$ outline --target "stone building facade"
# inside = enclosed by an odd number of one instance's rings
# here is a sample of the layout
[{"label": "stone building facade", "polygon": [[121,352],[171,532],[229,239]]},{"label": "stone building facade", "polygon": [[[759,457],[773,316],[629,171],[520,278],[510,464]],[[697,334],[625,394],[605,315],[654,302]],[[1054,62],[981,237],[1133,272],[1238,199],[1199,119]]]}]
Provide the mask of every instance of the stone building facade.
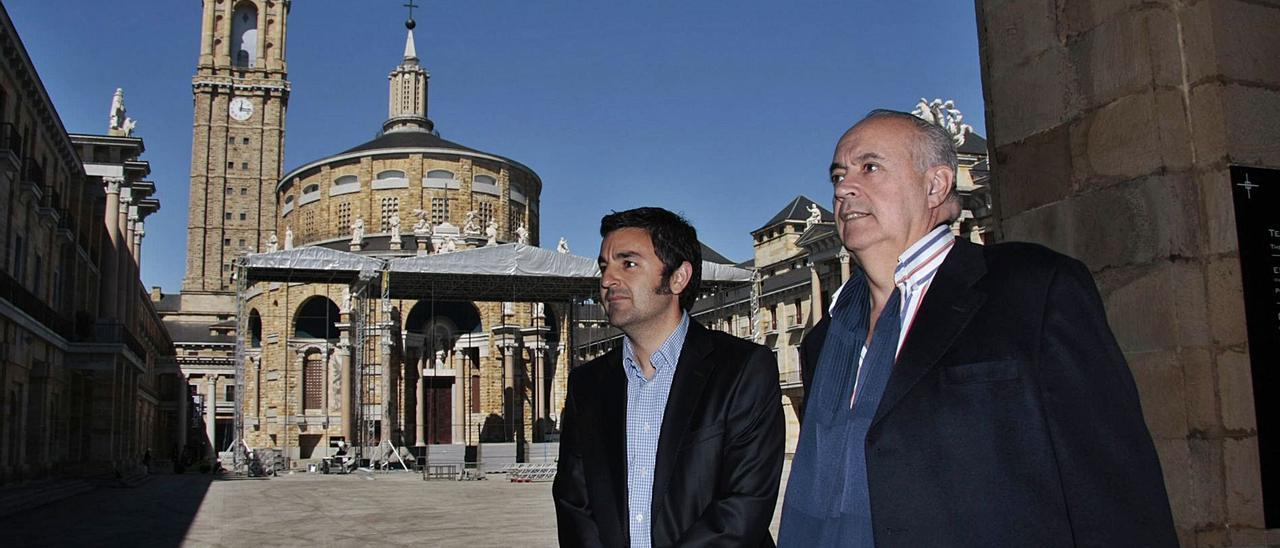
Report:
[{"label": "stone building facade", "polygon": [[129,135],[133,123],[125,115],[121,91],[112,102],[110,135],[70,135],[66,131],[7,12],[0,5],[0,44],[7,53],[0,60],[0,252],[0,381],[0,484],[53,475],[87,476],[112,473],[135,473],[148,450],[157,463],[175,458],[186,436],[185,382],[173,361],[173,345],[145,293],[138,276],[145,217],[159,208],[154,183],[144,180],[151,168],[138,157],[144,149],[142,140]]}]

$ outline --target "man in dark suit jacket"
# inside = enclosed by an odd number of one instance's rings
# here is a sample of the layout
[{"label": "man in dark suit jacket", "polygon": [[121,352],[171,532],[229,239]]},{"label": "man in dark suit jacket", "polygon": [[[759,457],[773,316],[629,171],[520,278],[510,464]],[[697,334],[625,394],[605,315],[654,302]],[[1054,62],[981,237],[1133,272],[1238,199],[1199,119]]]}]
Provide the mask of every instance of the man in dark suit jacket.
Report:
[{"label": "man in dark suit jacket", "polygon": [[[936,232],[954,218],[955,152],[945,131],[905,113],[874,111],[841,137],[832,167],[838,230],[861,267],[833,300],[832,312],[805,337],[801,352],[806,399],[800,439],[785,500],[779,544],[911,546],[1173,546],[1177,544],[1158,459],[1140,409],[1136,387],[1107,323],[1103,306],[1088,270],[1078,261],[1037,245],[1014,243],[980,246]],[[933,278],[920,287],[905,286],[896,268],[928,234],[938,234]],[[861,473],[838,479],[839,450],[817,438],[832,433],[847,434],[848,469]],[[848,351],[850,340],[869,350],[884,344],[885,381],[876,384],[871,350],[864,359]],[[843,385],[832,387],[842,368],[861,385],[852,405]],[[845,430],[832,430],[845,416],[863,416]],[[882,341],[882,327],[898,341]],[[868,410],[859,407],[865,398],[876,402]],[[928,268],[922,260],[912,271]],[[823,489],[834,483],[845,489]]]},{"label": "man in dark suit jacket", "polygon": [[601,299],[611,323],[625,334],[622,347],[571,371],[563,419],[558,469],[553,490],[561,546],[774,546],[768,530],[775,507],[783,459],[784,426],[776,360],[766,348],[729,335],[708,330],[690,319],[687,312],[697,294],[701,268],[700,246],[693,228],[677,215],[654,207],[606,215],[601,228]]}]

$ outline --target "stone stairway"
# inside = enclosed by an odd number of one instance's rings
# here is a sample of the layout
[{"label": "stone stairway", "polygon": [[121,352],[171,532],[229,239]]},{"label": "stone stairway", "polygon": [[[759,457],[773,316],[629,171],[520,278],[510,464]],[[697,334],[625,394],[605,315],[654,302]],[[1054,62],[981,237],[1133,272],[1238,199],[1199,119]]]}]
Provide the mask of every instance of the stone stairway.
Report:
[{"label": "stone stairway", "polygon": [[80,479],[47,479],[32,482],[17,486],[0,489],[0,517],[38,507],[55,502],[93,490],[93,485],[87,481]]}]

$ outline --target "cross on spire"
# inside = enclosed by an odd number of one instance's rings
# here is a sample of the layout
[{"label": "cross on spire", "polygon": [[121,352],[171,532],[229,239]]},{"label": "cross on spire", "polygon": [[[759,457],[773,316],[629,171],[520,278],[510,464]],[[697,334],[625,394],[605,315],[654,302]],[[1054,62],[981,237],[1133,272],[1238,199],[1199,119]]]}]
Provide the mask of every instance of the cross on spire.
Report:
[{"label": "cross on spire", "polygon": [[412,19],[413,17],[413,9],[420,7],[415,4],[415,0],[408,0],[408,3],[404,4],[403,7],[407,7],[409,10],[409,18]]}]

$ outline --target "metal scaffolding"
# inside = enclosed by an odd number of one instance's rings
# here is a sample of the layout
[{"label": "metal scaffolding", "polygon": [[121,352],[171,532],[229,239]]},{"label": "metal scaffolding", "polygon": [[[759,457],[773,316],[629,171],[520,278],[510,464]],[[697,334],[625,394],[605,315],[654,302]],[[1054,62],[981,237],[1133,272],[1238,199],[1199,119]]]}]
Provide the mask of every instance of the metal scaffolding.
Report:
[{"label": "metal scaffolding", "polygon": [[[250,255],[236,262],[235,274],[237,327],[235,351],[236,375],[235,435],[238,442],[235,465],[239,471],[246,464],[238,448],[246,448],[244,423],[246,339],[249,335],[246,301],[251,284],[280,281],[288,292],[290,284],[307,283],[347,286],[349,295],[347,340],[338,342],[338,353],[349,352],[350,360],[344,373],[350,373],[350,385],[341,387],[342,405],[349,405],[351,424],[342,427],[352,435],[347,440],[360,463],[383,457],[379,452],[389,441],[397,454],[404,442],[396,385],[406,380],[396,378],[393,336],[408,317],[395,318],[391,299],[476,302],[568,303],[562,315],[567,324],[563,334],[570,370],[576,363],[574,348],[575,305],[599,293],[599,272],[594,259],[567,255],[515,243],[446,254],[384,260],[321,247],[312,247]],[[704,291],[715,292],[751,284],[754,317],[758,304],[758,283],[752,283],[752,271],[704,262]],[[544,384],[546,361],[556,357],[546,352],[545,344],[534,347],[530,366],[534,368],[527,380],[536,388]],[[512,405],[522,410],[526,403],[533,407],[535,437],[539,408],[548,408],[553,389],[547,385],[525,402],[522,389]],[[471,394],[467,386],[473,379],[463,374],[463,406]],[[531,313],[529,330],[548,329],[545,315],[539,327]],[[522,442],[526,424],[522,421],[515,429]],[[283,348],[289,352],[288,329],[286,325]],[[287,408],[283,418],[287,432],[290,423]],[[525,378],[522,372],[514,386],[521,387]],[[470,443],[471,428],[467,425],[464,437]],[[471,413],[469,407],[463,413],[465,423]],[[508,420],[524,416],[521,410]],[[290,359],[285,357],[286,378]]]}]

